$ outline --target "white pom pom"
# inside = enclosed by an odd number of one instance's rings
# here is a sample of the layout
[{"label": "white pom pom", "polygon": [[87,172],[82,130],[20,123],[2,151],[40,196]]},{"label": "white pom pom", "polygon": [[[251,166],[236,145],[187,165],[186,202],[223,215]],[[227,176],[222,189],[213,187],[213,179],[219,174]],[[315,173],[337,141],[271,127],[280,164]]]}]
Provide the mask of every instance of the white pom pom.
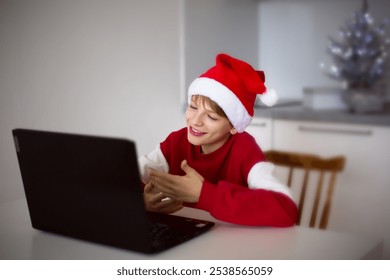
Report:
[{"label": "white pom pom", "polygon": [[278,94],[275,89],[271,88],[269,88],[264,93],[260,95],[260,98],[261,102],[268,106],[272,106],[275,105],[278,100]]}]

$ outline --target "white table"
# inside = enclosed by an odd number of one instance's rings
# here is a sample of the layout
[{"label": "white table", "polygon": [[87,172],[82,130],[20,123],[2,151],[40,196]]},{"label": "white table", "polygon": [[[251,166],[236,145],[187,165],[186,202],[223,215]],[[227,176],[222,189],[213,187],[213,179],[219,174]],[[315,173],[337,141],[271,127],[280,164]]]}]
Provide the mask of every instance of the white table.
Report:
[{"label": "white table", "polygon": [[382,259],[383,242],[381,240],[358,236],[351,234],[299,227],[283,228],[249,227],[233,225],[217,221],[204,211],[188,208],[181,210],[178,215],[207,219],[217,222],[215,227],[208,232],[194,239],[159,254],[148,255],[83,241],[36,230],[31,227],[26,200],[22,199],[16,201],[0,204],[0,259],[116,259],[187,259],[314,259]]}]

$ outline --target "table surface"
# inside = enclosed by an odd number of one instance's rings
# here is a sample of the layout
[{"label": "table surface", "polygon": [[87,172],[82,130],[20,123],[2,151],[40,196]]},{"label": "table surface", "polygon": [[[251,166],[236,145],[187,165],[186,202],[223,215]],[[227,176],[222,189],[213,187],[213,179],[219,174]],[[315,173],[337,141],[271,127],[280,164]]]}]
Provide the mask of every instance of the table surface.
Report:
[{"label": "table surface", "polygon": [[330,259],[382,259],[383,242],[378,239],[363,237],[347,233],[342,233],[296,226],[289,228],[250,227],[234,225],[217,221],[206,212],[189,208],[185,208],[176,214],[179,215],[210,220],[217,223],[210,231],[187,242],[161,253],[150,255],[143,254],[79,240],[36,230],[31,227],[26,200],[22,199],[11,202],[0,204],[0,259],[79,259],[113,259],[117,260],[122,259],[181,259],[185,260],[194,259],[296,259],[302,260],[311,259],[325,260]]}]

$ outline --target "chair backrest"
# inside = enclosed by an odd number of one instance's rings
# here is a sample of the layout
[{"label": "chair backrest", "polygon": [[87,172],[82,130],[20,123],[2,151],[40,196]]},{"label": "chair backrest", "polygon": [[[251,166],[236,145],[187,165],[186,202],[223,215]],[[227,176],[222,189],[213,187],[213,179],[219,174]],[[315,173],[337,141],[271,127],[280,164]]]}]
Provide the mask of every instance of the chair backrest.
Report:
[{"label": "chair backrest", "polygon": [[[310,154],[305,154],[293,152],[271,150],[264,153],[268,161],[273,163],[277,166],[283,166],[288,168],[288,174],[287,185],[291,188],[293,180],[293,175],[295,170],[300,169],[303,171],[302,187],[300,189],[298,205],[298,216],[297,225],[301,224],[302,213],[305,205],[305,201],[308,187],[309,177],[311,173],[315,172],[319,173],[317,183],[314,192],[314,199],[310,216],[309,227],[316,227],[316,220],[318,215],[320,219],[318,227],[321,229],[326,229],[328,222],[337,173],[343,170],[345,162],[345,157],[341,156],[337,156],[329,158],[322,158],[316,155]],[[327,190],[323,191],[324,179],[326,172],[330,174],[329,184],[328,182]],[[322,212],[318,213],[322,193],[326,194],[325,198],[322,199],[323,203]]]}]

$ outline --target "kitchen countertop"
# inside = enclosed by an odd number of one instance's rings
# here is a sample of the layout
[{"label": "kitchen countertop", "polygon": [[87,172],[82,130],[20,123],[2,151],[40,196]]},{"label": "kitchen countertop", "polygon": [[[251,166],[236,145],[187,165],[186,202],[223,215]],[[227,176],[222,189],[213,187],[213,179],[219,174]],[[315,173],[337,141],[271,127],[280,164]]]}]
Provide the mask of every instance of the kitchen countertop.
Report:
[{"label": "kitchen countertop", "polygon": [[256,106],[255,109],[255,117],[260,117],[276,119],[293,120],[307,121],[330,122],[352,124],[367,125],[390,126],[390,103],[387,103],[383,112],[379,113],[361,114],[356,114],[347,110],[339,110],[341,109],[333,110],[326,109],[320,110],[316,110],[304,107],[301,102],[291,102],[291,104],[286,104],[268,108],[270,107]]}]

